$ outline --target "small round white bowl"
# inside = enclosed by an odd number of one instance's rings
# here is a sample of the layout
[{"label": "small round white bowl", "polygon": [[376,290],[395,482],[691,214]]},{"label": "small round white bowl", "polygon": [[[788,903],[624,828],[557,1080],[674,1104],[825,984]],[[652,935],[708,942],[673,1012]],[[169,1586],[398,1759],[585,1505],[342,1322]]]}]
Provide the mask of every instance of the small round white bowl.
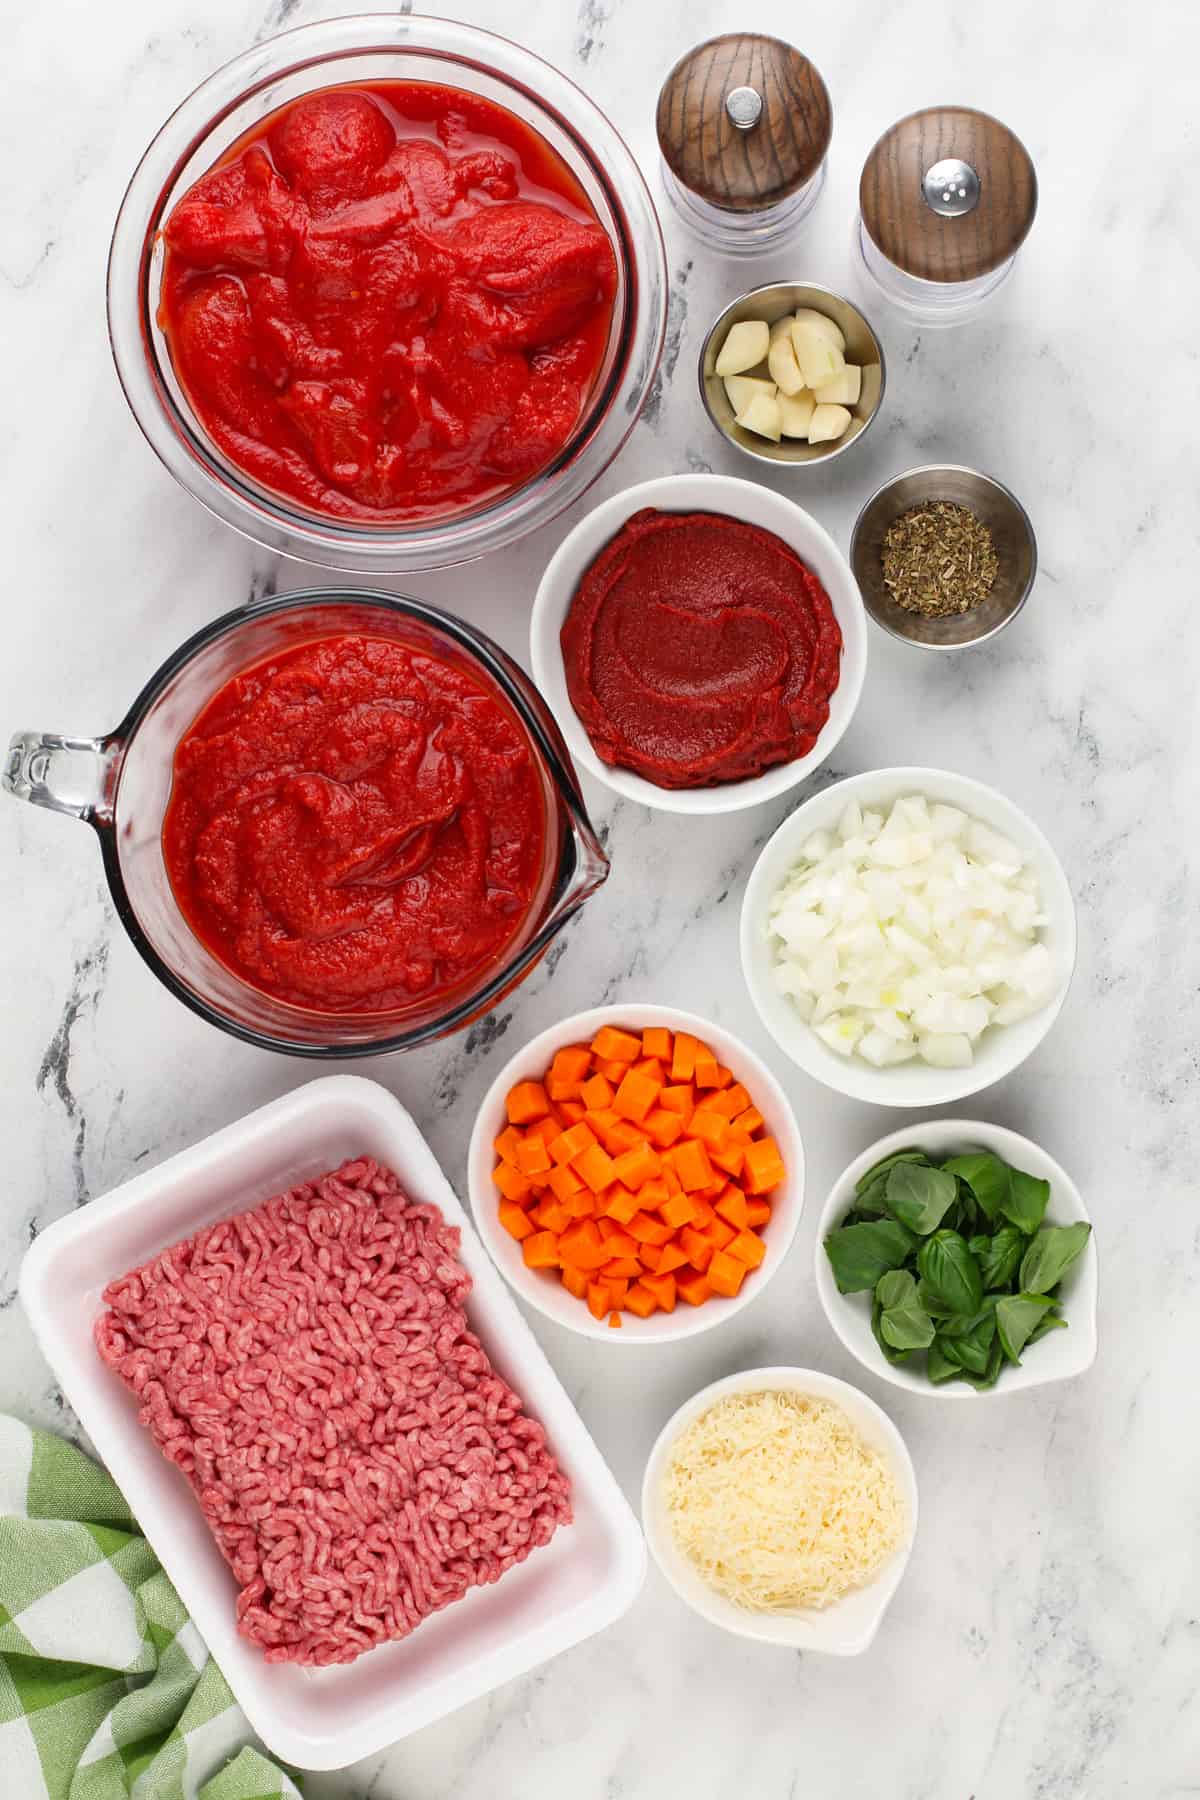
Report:
[{"label": "small round white bowl", "polygon": [[[736,1635],[789,1648],[849,1657],[869,1648],[902,1578],[910,1556],[918,1519],[918,1495],[914,1468],[905,1443],[889,1416],[868,1396],[848,1383],[815,1370],[784,1366],[745,1371],[719,1380],[699,1392],[671,1417],[657,1439],[648,1460],[642,1488],[642,1521],[647,1543],[657,1567],[680,1598],[702,1618]],[[831,1401],[840,1406],[866,1441],[888,1459],[909,1514],[908,1538],[868,1583],[825,1608],[772,1613],[749,1613],[713,1591],[676,1544],[663,1499],[663,1482],[672,1449],[681,1432],[718,1400],[735,1393],[755,1393],[770,1390],[794,1392]]]},{"label": "small round white bowl", "polygon": [[[871,771],[840,781],[800,804],[769,839],[752,869],[742,906],[740,936],[742,971],[757,1011],[768,1031],[798,1066],[825,1085],[849,1097],[879,1105],[924,1108],[959,1100],[993,1084],[1019,1066],[1042,1042],[1061,1010],[1073,974],[1077,940],[1074,902],[1065,873],[1049,842],[1028,816],[996,790],[963,775],[926,768],[902,767]],[[973,1064],[963,1069],[938,1069],[917,1061],[878,1070],[856,1056],[842,1057],[820,1039],[774,982],[774,955],[768,933],[768,910],[773,894],[798,861],[802,844],[816,830],[834,828],[847,803],[855,799],[861,807],[885,811],[898,799],[914,793],[958,808],[1014,841],[1037,876],[1048,921],[1039,934],[1059,970],[1059,986],[1053,998],[1037,1012],[1014,1024],[986,1029],[976,1044]]]},{"label": "small round white bowl", "polygon": [[[679,1009],[633,1002],[580,1012],[543,1031],[510,1059],[494,1080],[477,1115],[468,1152],[468,1192],[477,1230],[498,1269],[516,1293],[546,1317],[580,1335],[619,1345],[669,1342],[697,1336],[734,1317],[760,1294],[783,1262],[795,1235],[804,1200],[804,1150],[791,1106],[771,1071],[742,1041],[714,1023]],[[563,1287],[555,1272],[531,1269],[525,1264],[520,1244],[499,1224],[497,1191],[491,1178],[495,1163],[494,1140],[505,1127],[507,1093],[517,1081],[540,1078],[558,1050],[575,1042],[588,1042],[605,1023],[635,1029],[657,1026],[686,1031],[703,1040],[748,1088],[782,1154],[788,1172],[784,1183],[769,1196],[773,1213],[761,1233],[767,1250],[761,1266],[746,1276],[739,1294],[731,1299],[714,1296],[696,1309],[680,1301],[673,1313],[657,1312],[644,1320],[623,1312],[621,1330],[612,1329]]]},{"label": "small round white bowl", "polygon": [[[535,682],[555,715],[573,757],[614,792],[649,807],[676,813],[712,815],[740,810],[775,798],[809,777],[831,754],[847,728],[859,702],[866,670],[867,628],[862,598],[849,564],[824,528],[803,508],[757,483],[716,474],[665,476],[630,487],[599,505],[572,529],[548,565],[537,590],[531,618],[531,664]],[[819,578],[829,596],[844,639],[840,679],[830,702],[830,716],[808,755],[774,767],[758,777],[708,788],[676,790],[658,786],[627,769],[611,767],[599,758],[569,698],[559,635],[572,599],[587,568],[633,514],[650,507],[673,512],[703,511],[724,514],[773,532],[792,548]]]},{"label": "small round white bowl", "polygon": [[1019,1366],[1005,1364],[995,1387],[981,1392],[962,1380],[935,1385],[925,1376],[923,1362],[917,1370],[887,1362],[871,1333],[871,1294],[840,1294],[824,1246],[826,1240],[852,1206],[856,1181],[872,1166],[898,1149],[917,1146],[936,1159],[985,1150],[1051,1185],[1045,1222],[1057,1226],[1090,1221],[1079,1191],[1060,1165],[1035,1143],[1004,1127],[979,1121],[933,1120],[895,1131],[865,1149],[837,1179],[823,1209],[815,1246],[815,1278],[819,1297],[828,1320],[845,1348],[871,1373],[906,1391],[939,1400],[985,1401],[1074,1377],[1090,1369],[1097,1352],[1098,1261],[1093,1231],[1081,1255],[1063,1278],[1062,1297],[1067,1330],[1052,1332],[1026,1351]]}]

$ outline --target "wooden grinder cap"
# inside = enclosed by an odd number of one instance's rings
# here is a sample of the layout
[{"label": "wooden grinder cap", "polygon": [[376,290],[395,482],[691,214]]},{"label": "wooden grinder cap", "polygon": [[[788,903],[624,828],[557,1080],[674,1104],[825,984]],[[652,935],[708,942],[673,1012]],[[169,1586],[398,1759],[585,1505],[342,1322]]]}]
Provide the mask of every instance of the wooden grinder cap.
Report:
[{"label": "wooden grinder cap", "polygon": [[832,117],[829,95],[820,74],[804,55],[779,39],[757,34],[729,33],[701,43],[678,62],[660,89],[656,119],[658,139],[665,162],[680,183],[709,205],[736,213],[756,213],[780,203],[811,179],[823,162],[831,139]]},{"label": "wooden grinder cap", "polygon": [[963,107],[938,107],[916,112],[900,120],[878,140],[863,166],[859,204],[865,229],[885,258],[910,275],[932,282],[967,282],[991,272],[1014,255],[1033,223],[1038,200],[1035,169],[1023,144],[1006,126],[983,112]]}]

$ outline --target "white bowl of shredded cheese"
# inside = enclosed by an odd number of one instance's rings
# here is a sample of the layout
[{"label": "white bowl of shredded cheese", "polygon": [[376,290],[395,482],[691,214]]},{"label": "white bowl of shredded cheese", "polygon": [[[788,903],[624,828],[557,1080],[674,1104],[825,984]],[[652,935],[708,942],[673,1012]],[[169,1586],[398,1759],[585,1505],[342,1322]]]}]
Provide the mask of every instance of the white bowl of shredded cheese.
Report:
[{"label": "white bowl of shredded cheese", "polygon": [[965,776],[921,767],[870,771],[837,783],[800,804],[764,846],[748,882],[741,917],[741,967],[763,1025],[792,1059],[812,1077],[849,1097],[883,1105],[924,1108],[964,1098],[1009,1074],[1037,1048],[1062,1009],[1076,957],[1075,907],[1063,868],[1038,827],[1001,793]]},{"label": "white bowl of shredded cheese", "polygon": [[651,1451],[643,1482],[642,1518],[648,1546],[660,1571],[682,1600],[707,1621],[740,1636],[801,1650],[853,1656],[868,1649],[904,1574],[917,1526],[918,1500],[914,1468],[899,1431],[879,1406],[852,1385],[812,1369],[774,1367],[746,1371],[721,1379],[694,1396],[668,1421]]}]

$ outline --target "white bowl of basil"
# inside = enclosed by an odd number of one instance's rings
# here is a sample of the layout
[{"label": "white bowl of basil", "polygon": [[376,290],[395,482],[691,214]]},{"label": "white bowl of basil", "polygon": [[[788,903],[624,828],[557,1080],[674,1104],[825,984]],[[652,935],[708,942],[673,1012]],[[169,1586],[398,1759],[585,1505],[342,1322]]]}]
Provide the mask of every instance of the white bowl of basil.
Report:
[{"label": "white bowl of basil", "polygon": [[971,1399],[1014,1393],[1076,1376],[1089,1369],[1096,1355],[1097,1255],[1090,1221],[1077,1187],[1044,1149],[1009,1129],[980,1121],[935,1120],[891,1133],[866,1149],[838,1178],[822,1211],[815,1254],[816,1283],[823,1308],[839,1339],[866,1369],[911,1392],[949,1399]]}]

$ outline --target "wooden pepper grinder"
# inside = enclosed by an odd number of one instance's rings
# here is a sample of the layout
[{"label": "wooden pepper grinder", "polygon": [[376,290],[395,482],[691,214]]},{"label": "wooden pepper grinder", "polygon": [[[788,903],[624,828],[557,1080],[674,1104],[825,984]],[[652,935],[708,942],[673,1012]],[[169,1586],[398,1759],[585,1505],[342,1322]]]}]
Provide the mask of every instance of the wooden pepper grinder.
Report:
[{"label": "wooden pepper grinder", "polygon": [[832,128],[831,102],[820,74],[806,57],[782,40],[757,34],[731,33],[708,40],[687,53],[674,67],[660,90],[656,119],[664,187],[678,214],[710,246],[729,255],[770,249],[808,214],[821,189]]},{"label": "wooden pepper grinder", "polygon": [[923,326],[953,325],[972,317],[1006,279],[1034,219],[1037,203],[1037,176],[1026,148],[1012,131],[991,116],[970,108],[949,106],[926,109],[903,118],[880,137],[863,166],[855,246],[862,273],[898,308]]}]

